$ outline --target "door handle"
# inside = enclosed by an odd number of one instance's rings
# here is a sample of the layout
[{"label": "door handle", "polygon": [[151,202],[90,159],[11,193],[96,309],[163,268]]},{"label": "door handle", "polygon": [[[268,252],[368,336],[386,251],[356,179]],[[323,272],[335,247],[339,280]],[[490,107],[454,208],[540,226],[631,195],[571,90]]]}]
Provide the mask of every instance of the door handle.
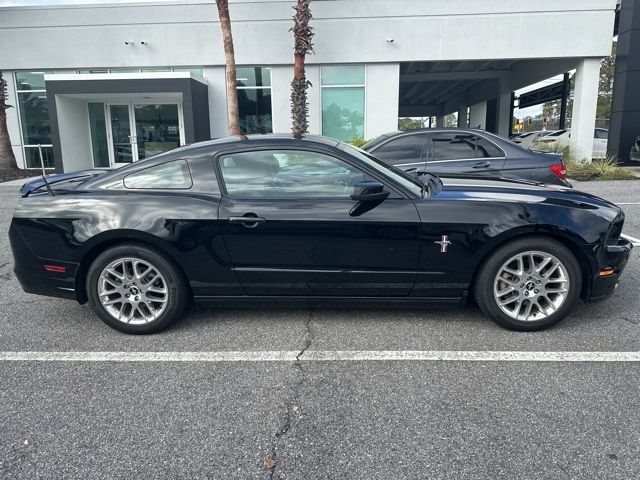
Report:
[{"label": "door handle", "polygon": [[477,169],[484,168],[488,168],[491,166],[491,162],[486,161],[484,162],[475,163],[472,167],[472,168]]},{"label": "door handle", "polygon": [[228,222],[234,224],[240,224],[248,228],[253,228],[257,227],[261,223],[266,222],[266,218],[258,216],[252,213],[247,213],[242,216],[232,216],[228,217]]}]

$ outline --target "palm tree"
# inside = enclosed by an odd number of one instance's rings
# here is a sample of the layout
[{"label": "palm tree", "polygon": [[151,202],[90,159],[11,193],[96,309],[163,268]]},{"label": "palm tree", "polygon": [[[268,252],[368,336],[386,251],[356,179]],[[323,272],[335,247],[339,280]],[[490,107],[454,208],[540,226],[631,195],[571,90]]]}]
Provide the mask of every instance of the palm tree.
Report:
[{"label": "palm tree", "polygon": [[7,127],[6,112],[7,109],[12,107],[6,103],[7,97],[7,81],[2,77],[2,73],[0,70],[0,168],[17,168],[17,164],[11,145],[11,143]]},{"label": "palm tree", "polygon": [[313,46],[312,41],[313,35],[313,28],[309,26],[309,22],[312,17],[309,6],[311,0],[298,0],[297,5],[293,7],[296,12],[293,17],[294,21],[294,26],[291,30],[294,34],[294,77],[291,84],[292,132],[295,138],[300,138],[303,134],[308,133],[308,113],[307,88],[312,84],[306,79],[305,68],[305,56],[309,53],[313,53]]},{"label": "palm tree", "polygon": [[217,8],[223,36],[223,43],[225,55],[226,69],[227,110],[228,116],[228,131],[229,135],[241,135],[242,133],[240,128],[238,102],[236,84],[236,67],[230,17],[229,13],[228,0],[216,0]]}]

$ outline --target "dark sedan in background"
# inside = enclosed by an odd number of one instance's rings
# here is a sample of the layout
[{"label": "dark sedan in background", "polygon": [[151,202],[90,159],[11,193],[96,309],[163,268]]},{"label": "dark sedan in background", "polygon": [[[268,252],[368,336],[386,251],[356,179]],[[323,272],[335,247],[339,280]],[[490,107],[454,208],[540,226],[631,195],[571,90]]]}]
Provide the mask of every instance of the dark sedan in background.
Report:
[{"label": "dark sedan in background", "polygon": [[380,159],[405,171],[422,170],[439,175],[460,174],[522,179],[551,184],[570,186],[566,179],[566,170],[562,155],[554,153],[534,152],[523,148],[508,140],[482,130],[472,129],[450,128],[448,129],[420,129],[390,133],[378,137],[364,145],[363,149]]},{"label": "dark sedan in background", "polygon": [[640,136],[639,136],[634,143],[631,150],[630,155],[630,159],[631,161],[640,162]]}]

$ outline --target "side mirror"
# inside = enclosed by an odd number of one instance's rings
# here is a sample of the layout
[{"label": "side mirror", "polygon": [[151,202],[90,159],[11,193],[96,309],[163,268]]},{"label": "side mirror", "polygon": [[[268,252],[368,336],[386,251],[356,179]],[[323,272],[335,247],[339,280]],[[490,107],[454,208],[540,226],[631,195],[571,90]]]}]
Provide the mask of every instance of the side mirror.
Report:
[{"label": "side mirror", "polygon": [[385,199],[390,193],[384,191],[384,186],[381,182],[375,181],[364,181],[356,184],[353,189],[353,193],[351,195],[351,199],[359,202],[380,201]]}]

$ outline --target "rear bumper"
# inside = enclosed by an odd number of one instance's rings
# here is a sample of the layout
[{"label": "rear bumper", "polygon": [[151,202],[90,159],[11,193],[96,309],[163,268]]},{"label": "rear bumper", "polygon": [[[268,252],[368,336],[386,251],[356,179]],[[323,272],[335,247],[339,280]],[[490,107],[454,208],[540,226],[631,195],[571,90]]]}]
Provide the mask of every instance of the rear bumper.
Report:
[{"label": "rear bumper", "polygon": [[[28,293],[68,299],[76,299],[75,290],[75,273],[79,264],[39,258],[28,245],[13,223],[9,231],[9,237],[14,259],[14,272],[24,291]],[[44,268],[44,264],[54,264],[65,268],[65,272],[56,272],[48,271]]]},{"label": "rear bumper", "polygon": [[594,303],[605,300],[611,296],[618,285],[622,274],[630,256],[633,246],[628,240],[621,238],[616,245],[610,245],[606,247],[605,262],[600,269],[612,268],[614,271],[614,275],[604,276],[595,276],[592,280],[588,303]]}]

